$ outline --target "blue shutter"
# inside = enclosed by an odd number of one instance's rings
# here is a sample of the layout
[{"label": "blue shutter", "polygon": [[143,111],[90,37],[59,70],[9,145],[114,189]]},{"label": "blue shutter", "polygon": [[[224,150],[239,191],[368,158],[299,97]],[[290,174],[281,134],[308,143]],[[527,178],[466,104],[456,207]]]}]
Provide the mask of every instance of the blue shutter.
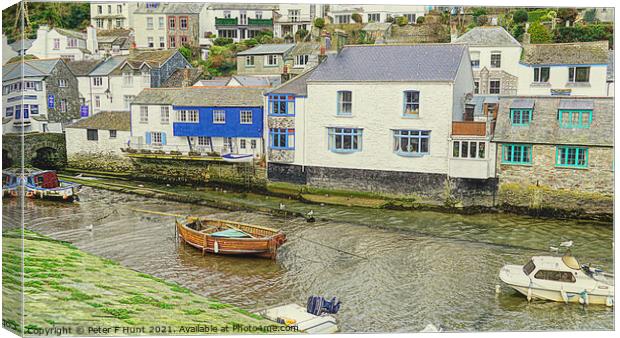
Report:
[{"label": "blue shutter", "polygon": [[166,145],[166,133],[162,132],[161,135],[161,141],[162,145]]},{"label": "blue shutter", "polygon": [[147,145],[151,144],[151,133],[147,131],[146,134],[146,143]]}]

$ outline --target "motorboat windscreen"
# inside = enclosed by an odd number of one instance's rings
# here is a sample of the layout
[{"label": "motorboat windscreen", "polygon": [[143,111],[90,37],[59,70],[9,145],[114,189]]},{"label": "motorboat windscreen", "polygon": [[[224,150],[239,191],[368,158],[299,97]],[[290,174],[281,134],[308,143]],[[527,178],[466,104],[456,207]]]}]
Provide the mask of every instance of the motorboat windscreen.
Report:
[{"label": "motorboat windscreen", "polygon": [[534,269],[536,268],[535,264],[531,259],[523,268],[523,273],[524,271],[525,275],[529,276]]},{"label": "motorboat windscreen", "polygon": [[564,255],[562,258],[563,263],[568,267],[575,270],[581,270],[581,267],[575,257],[570,255]]}]

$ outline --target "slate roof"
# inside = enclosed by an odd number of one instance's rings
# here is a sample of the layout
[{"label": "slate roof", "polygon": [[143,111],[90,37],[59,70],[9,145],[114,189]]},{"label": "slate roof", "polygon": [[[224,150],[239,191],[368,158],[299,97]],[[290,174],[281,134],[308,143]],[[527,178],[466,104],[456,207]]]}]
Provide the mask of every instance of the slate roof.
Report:
[{"label": "slate roof", "polygon": [[271,4],[249,3],[237,3],[239,4],[231,3],[212,3],[208,5],[208,8],[216,10],[271,10],[275,10],[279,9],[279,5],[275,4]]},{"label": "slate roof", "polygon": [[283,54],[288,52],[295,47],[295,44],[262,44],[247,50],[237,53],[238,56],[249,55],[275,54]]},{"label": "slate roof", "polygon": [[[279,85],[281,82],[281,78],[279,75],[271,76],[257,76],[237,75],[233,75],[232,78],[238,82],[242,86],[262,86],[271,87]],[[226,85],[230,84],[230,82]]]},{"label": "slate roof", "polygon": [[177,106],[218,107],[262,107],[263,103],[263,92],[267,89],[264,87],[186,87],[184,88],[152,88],[144,89],[135,99],[131,104],[169,104]]},{"label": "slate roof", "polygon": [[416,45],[367,45],[345,46],[339,54],[329,57],[319,65],[307,81],[453,81],[456,77],[462,58],[467,50],[467,46],[460,44],[420,44]]},{"label": "slate roof", "polygon": [[306,82],[316,67],[309,70],[288,81],[272,90],[267,92],[270,94],[291,94],[297,96],[307,96],[307,86]]},{"label": "slate roof", "polygon": [[194,86],[226,86],[229,82],[231,79],[231,77],[214,77],[214,78],[206,80],[200,80],[195,83]]},{"label": "slate roof", "polygon": [[65,36],[79,39],[86,40],[86,34],[82,32],[71,30],[60,28],[52,28],[54,29],[60,34]]},{"label": "slate roof", "polygon": [[526,64],[542,65],[577,64],[607,64],[609,57],[608,41],[597,41],[595,42],[582,42],[566,43],[544,44],[527,44],[523,45],[522,62]]},{"label": "slate roof", "polygon": [[614,51],[610,49],[609,53],[607,69],[607,81],[610,82],[614,82]]},{"label": "slate roof", "polygon": [[[178,68],[162,83],[161,87],[167,88],[174,87],[190,86],[197,82],[203,74],[202,68]],[[188,81],[185,83],[183,82]]]},{"label": "slate roof", "polygon": [[67,61],[65,62],[71,71],[75,76],[86,76],[90,74],[94,69],[103,62],[100,60],[82,60],[78,61]]},{"label": "slate roof", "polygon": [[498,95],[490,94],[475,94],[470,100],[465,103],[469,105],[474,105],[474,116],[484,116],[484,103],[489,104],[498,103],[499,99],[498,100]]},{"label": "slate roof", "polygon": [[130,112],[124,111],[102,111],[91,116],[77,121],[65,127],[68,128],[94,129],[109,130],[130,131]]},{"label": "slate roof", "polygon": [[26,50],[30,48],[32,46],[34,39],[21,39],[9,44],[14,51],[18,52],[21,50]]},{"label": "slate roof", "polygon": [[501,26],[484,26],[482,27],[475,27],[456,39],[453,43],[464,43],[473,46],[495,46],[510,47],[512,46],[517,47],[522,46],[516,39]]},{"label": "slate roof", "polygon": [[310,55],[316,53],[318,53],[320,49],[320,43],[316,42],[301,42],[296,44],[294,48],[290,51],[289,56],[289,57],[293,57],[299,55]]},{"label": "slate roof", "polygon": [[92,71],[89,75],[92,76],[105,76],[109,74],[117,68],[121,64],[126,60],[126,56],[115,56],[109,58],[102,63]]},{"label": "slate roof", "polygon": [[97,40],[98,44],[105,44],[118,45],[120,49],[126,50],[131,47],[132,38],[131,34],[131,30],[125,29],[115,29],[111,30],[102,30],[97,33]]},{"label": "slate roof", "polygon": [[134,14],[152,14],[156,13],[177,14],[199,14],[205,5],[204,3],[176,3],[171,2],[167,3],[161,3],[155,8],[147,8],[145,3],[142,3],[142,5],[134,10]]},{"label": "slate roof", "polygon": [[165,49],[163,50],[136,50],[131,52],[127,57],[127,63],[133,68],[138,68],[144,63],[148,64],[151,68],[158,68],[177,52],[177,49]]},{"label": "slate roof", "polygon": [[[506,143],[524,143],[558,145],[580,145],[603,146],[613,146],[614,135],[613,131],[614,123],[614,106],[613,97],[605,98],[601,97],[565,98],[545,96],[533,96],[529,97],[501,97],[493,142]],[[576,100],[578,105],[593,105],[593,118],[590,128],[572,129],[560,128],[557,117],[559,107],[565,102],[575,104]],[[535,101],[532,118],[529,127],[512,127],[510,120],[510,108],[515,100],[531,99]]]},{"label": "slate roof", "polygon": [[[27,60],[23,62],[23,77],[44,77],[50,75],[52,70],[54,69],[58,62],[64,62],[59,59],[33,59],[31,60]],[[1,80],[5,81],[22,78],[22,61],[11,63],[5,64],[2,68],[3,75]]]}]

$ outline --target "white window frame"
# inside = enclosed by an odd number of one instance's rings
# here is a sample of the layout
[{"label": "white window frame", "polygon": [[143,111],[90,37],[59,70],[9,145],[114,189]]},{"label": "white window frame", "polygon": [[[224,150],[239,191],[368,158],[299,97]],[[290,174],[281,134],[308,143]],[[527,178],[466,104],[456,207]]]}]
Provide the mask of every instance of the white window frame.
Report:
[{"label": "white window frame", "polygon": [[124,87],[128,87],[133,86],[133,72],[129,71],[123,71],[122,74],[123,81],[123,85]]},{"label": "white window frame", "polygon": [[213,124],[225,124],[226,122],[226,117],[225,110],[213,110]]},{"label": "white window frame", "polygon": [[265,65],[268,66],[278,66],[279,61],[278,60],[278,55],[274,54],[270,54],[265,56]]},{"label": "white window frame", "polygon": [[151,132],[151,145],[161,146],[162,144],[163,137],[162,136],[163,133],[161,132]]},{"label": "white window frame", "polygon": [[148,123],[149,117],[149,115],[148,106],[140,106],[140,110],[139,121],[141,123]]},{"label": "white window frame", "polygon": [[301,68],[305,67],[308,63],[309,59],[309,55],[307,54],[303,54],[301,55],[297,55],[295,56],[295,60],[294,67],[297,68]]},{"label": "white window frame", "polygon": [[252,121],[253,115],[251,110],[241,110],[240,113],[240,124],[252,124]]},{"label": "white window frame", "polygon": [[147,21],[146,25],[147,25],[146,29],[149,30],[153,30],[154,28],[154,22],[153,17],[147,17]]},{"label": "white window frame", "polygon": [[164,106],[160,107],[160,123],[163,124],[169,124],[170,120],[170,107],[168,106]]},{"label": "white window frame", "polygon": [[98,87],[104,86],[103,85],[103,81],[102,77],[93,77],[93,86]]}]

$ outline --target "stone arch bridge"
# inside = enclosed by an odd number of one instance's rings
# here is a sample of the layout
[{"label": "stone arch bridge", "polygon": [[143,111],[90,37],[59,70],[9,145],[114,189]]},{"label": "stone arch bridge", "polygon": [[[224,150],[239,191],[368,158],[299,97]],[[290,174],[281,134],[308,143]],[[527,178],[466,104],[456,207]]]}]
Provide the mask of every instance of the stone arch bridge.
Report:
[{"label": "stone arch bridge", "polygon": [[33,133],[31,134],[24,134],[23,139],[24,145],[22,154],[22,136],[18,134],[6,134],[2,136],[2,168],[20,167],[23,155],[25,166],[32,166],[43,169],[57,169],[66,166],[67,161],[66,144],[64,133]]}]

